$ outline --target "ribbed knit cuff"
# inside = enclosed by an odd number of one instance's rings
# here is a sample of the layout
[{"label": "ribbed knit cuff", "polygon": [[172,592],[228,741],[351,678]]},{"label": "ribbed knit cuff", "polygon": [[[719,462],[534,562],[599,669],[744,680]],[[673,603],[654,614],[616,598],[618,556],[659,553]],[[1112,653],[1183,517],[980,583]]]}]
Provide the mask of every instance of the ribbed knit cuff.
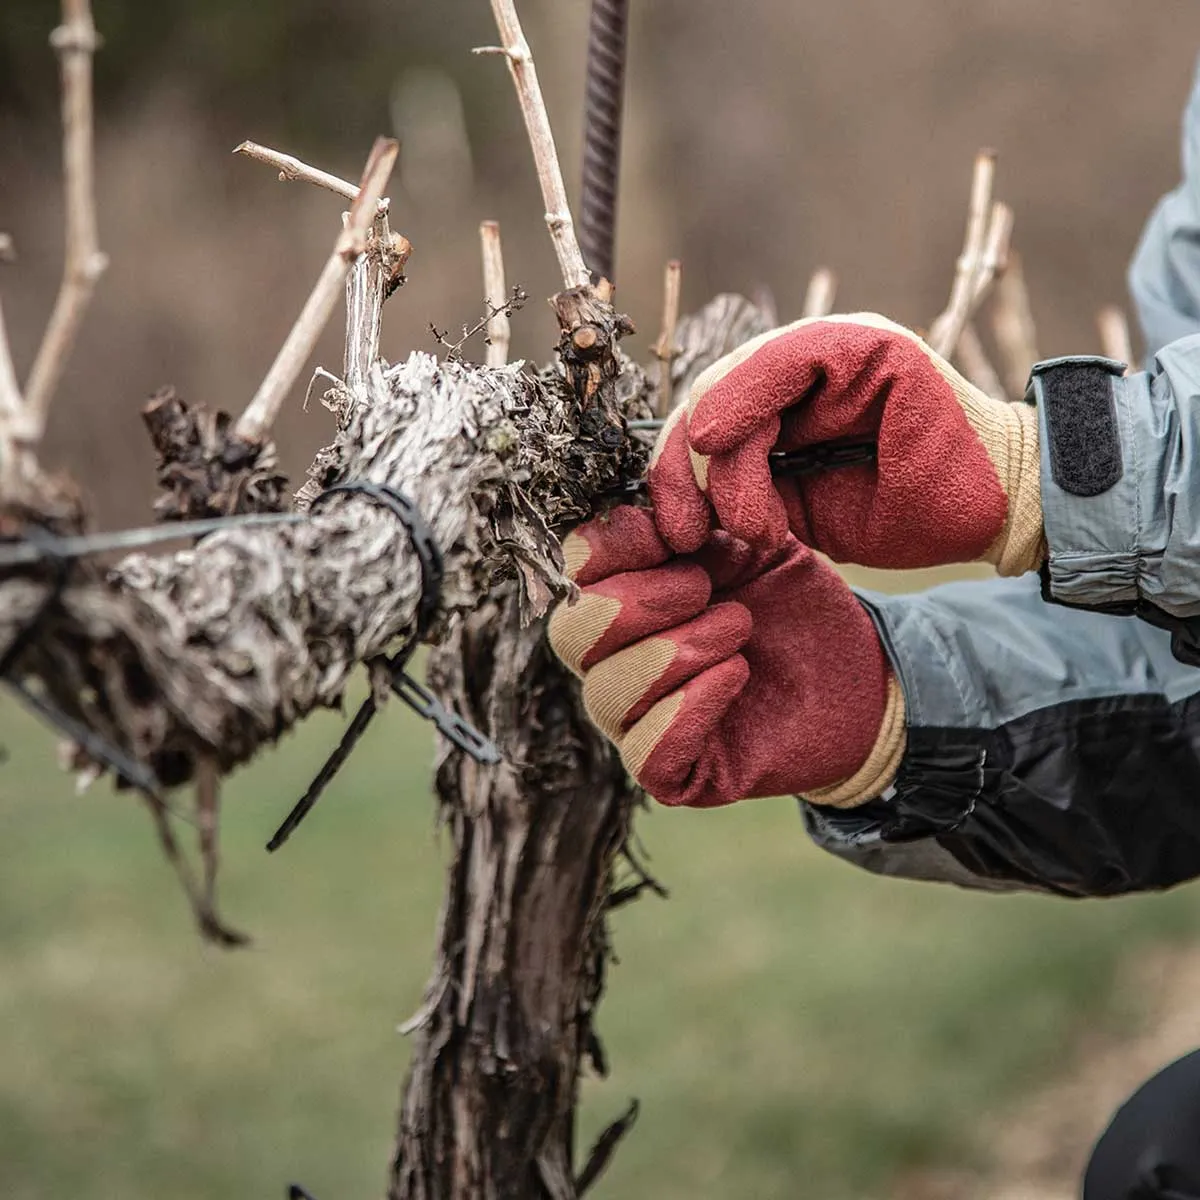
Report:
[{"label": "ribbed knit cuff", "polygon": [[885,709],[876,741],[862,767],[845,781],[805,793],[804,800],[817,805],[840,808],[852,808],[877,797],[891,785],[899,769],[906,747],[905,705],[902,689],[894,674],[889,674]]},{"label": "ribbed knit cuff", "polygon": [[1016,576],[1038,569],[1046,557],[1047,549],[1041,500],[1040,462],[1037,412],[1033,406],[1023,403],[994,404],[996,415],[1004,418],[980,430],[980,435],[999,474],[1008,499],[1008,515],[1002,533],[985,555],[985,560],[995,565],[1000,576]]}]

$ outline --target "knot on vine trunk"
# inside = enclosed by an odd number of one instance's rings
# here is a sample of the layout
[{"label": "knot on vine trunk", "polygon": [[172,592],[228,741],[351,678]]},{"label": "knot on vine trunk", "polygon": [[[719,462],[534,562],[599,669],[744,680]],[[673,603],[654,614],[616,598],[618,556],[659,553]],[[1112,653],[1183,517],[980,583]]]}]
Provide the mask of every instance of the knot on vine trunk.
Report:
[{"label": "knot on vine trunk", "polygon": [[160,520],[186,520],[246,513],[283,511],[288,507],[286,479],[277,469],[277,455],[273,442],[251,443],[235,436],[229,414],[187,405],[171,387],[162,388],[152,397],[141,413],[156,452],[157,479],[161,492],[153,507]]},{"label": "knot on vine trunk", "polygon": [[611,303],[611,286],[602,280],[596,287],[573,288],[556,295],[551,302],[559,322],[561,332],[557,350],[579,407],[581,432],[594,438],[607,448],[616,449],[624,440],[624,423],[614,384],[622,369],[616,349],[621,338],[636,330],[629,316],[616,312]]}]

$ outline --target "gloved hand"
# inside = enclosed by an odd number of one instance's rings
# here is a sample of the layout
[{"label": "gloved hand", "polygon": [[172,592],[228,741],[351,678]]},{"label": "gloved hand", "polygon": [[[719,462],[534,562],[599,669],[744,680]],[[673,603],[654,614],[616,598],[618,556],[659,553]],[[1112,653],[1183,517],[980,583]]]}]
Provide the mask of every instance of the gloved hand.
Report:
[{"label": "gloved hand", "polygon": [[[712,365],[694,382],[689,400],[675,411],[661,434],[651,460],[649,483],[659,528],[673,549],[687,554],[701,547],[714,523],[759,548],[783,547],[789,529],[803,542],[839,561],[886,568],[910,568],[984,560],[1013,575],[1036,568],[1044,556],[1036,417],[1032,406],[995,401],[975,388],[909,330],[872,314],[804,320],[758,337]],[[767,453],[829,442],[875,442],[878,463],[826,470],[794,479],[771,478]]]},{"label": "gloved hand", "polygon": [[718,532],[699,555],[677,558],[660,538],[650,511],[624,506],[577,529],[564,542],[568,573],[582,588],[576,602],[559,604],[550,621],[550,638],[557,655],[583,679],[583,699],[591,719],[616,744],[630,773],[658,800],[667,805],[715,806],[750,797],[796,793],[822,804],[848,806],[878,795],[894,777],[904,746],[903,700],[869,616],[834,570],[794,538],[765,554]]}]

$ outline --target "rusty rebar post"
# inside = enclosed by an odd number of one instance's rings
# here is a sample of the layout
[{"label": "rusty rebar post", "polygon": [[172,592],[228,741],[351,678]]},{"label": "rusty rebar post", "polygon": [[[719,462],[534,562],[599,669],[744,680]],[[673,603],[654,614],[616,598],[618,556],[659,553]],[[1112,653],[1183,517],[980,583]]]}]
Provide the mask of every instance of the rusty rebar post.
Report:
[{"label": "rusty rebar post", "polygon": [[590,15],[586,77],[583,182],[580,215],[580,241],[584,259],[596,279],[614,279],[615,237],[629,0],[593,0]]}]

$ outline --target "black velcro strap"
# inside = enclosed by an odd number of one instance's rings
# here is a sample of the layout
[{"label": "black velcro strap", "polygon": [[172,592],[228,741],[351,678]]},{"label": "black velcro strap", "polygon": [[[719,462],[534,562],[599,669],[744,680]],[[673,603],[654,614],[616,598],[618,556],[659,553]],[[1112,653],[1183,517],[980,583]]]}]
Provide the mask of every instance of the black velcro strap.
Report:
[{"label": "black velcro strap", "polygon": [[1041,401],[1046,411],[1051,472],[1054,482],[1064,491],[1074,496],[1088,497],[1100,495],[1115,485],[1123,474],[1121,446],[1117,423],[1113,381],[1121,369],[1119,364],[1094,359],[1058,362],[1034,367],[1034,373],[1040,380]]}]

